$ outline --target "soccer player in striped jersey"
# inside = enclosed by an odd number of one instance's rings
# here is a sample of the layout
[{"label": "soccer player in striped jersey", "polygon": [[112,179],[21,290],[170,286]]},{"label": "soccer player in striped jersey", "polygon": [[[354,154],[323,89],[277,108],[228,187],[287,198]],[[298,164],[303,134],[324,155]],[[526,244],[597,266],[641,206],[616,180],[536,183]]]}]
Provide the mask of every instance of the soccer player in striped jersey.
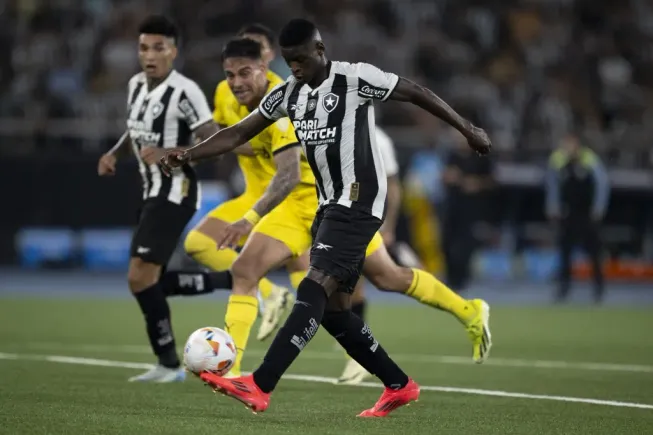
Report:
[{"label": "soccer player in striped jersey", "polygon": [[[350,312],[350,296],[360,276],[368,246],[382,224],[387,186],[386,173],[373,135],[374,123],[373,100],[385,101],[389,99],[411,102],[452,125],[464,134],[470,146],[482,155],[490,151],[491,143],[485,132],[460,116],[430,91],[406,79],[382,71],[371,65],[328,61],[324,54],[324,45],[315,26],[306,20],[296,19],[285,26],[279,39],[283,55],[294,75],[270,92],[261,102],[258,109],[236,125],[221,131],[196,147],[168,151],[160,163],[167,171],[189,162],[216,156],[232,150],[287,115],[292,121],[316,180],[320,204],[312,228],[313,241],[308,276],[300,283],[294,308],[270,347],[261,366],[250,376],[226,379],[205,372],[200,377],[216,389],[239,400],[255,411],[264,411],[269,405],[270,395],[286,370],[313,337],[321,324],[366,371],[377,375],[387,388],[373,407],[361,413],[361,417],[381,417],[419,397],[419,386],[404,373],[388,355],[361,319]],[[458,307],[446,307],[451,311],[462,310],[460,315],[468,320],[474,319],[475,347],[483,348],[482,342],[487,334],[487,309],[482,312],[463,300],[452,300]],[[410,292],[414,292],[423,274],[408,271],[401,279],[412,278]]]},{"label": "soccer player in striped jersey", "polygon": [[113,148],[99,159],[98,172],[100,176],[115,175],[117,156],[130,147],[137,159],[143,182],[143,202],[137,228],[133,236],[128,274],[128,284],[140,307],[145,319],[147,333],[153,352],[158,359],[158,364],[146,373],[130,378],[130,381],[170,382],[183,380],[185,375],[177,354],[170,318],[170,309],[160,282],[161,273],[172,255],[185,228],[197,209],[200,201],[200,186],[194,171],[190,165],[185,165],[172,177],[164,177],[156,163],[165,149],[183,144],[192,145],[194,136],[201,141],[216,132],[207,100],[197,84],[175,70],[173,64],[177,54],[178,29],[163,16],[150,16],[140,25],[138,50],[141,72],[129,79],[127,106],[127,131]]}]

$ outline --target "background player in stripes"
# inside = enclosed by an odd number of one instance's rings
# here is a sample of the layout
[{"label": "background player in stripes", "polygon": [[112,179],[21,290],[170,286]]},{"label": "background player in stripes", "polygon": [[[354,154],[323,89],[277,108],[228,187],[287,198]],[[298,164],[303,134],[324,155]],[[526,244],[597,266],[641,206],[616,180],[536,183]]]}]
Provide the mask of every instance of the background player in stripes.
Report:
[{"label": "background player in stripes", "polygon": [[315,334],[320,324],[362,365],[381,379],[386,389],[374,407],[360,414],[365,417],[382,416],[419,397],[419,388],[389,357],[364,323],[350,311],[350,294],[360,275],[366,249],[382,222],[386,192],[386,174],[371,131],[374,127],[372,100],[384,101],[391,97],[396,100],[412,102],[452,125],[464,134],[472,148],[481,153],[489,152],[491,145],[486,133],[461,117],[433,93],[414,83],[369,65],[327,61],[320,36],[313,24],[297,18],[286,25],[280,38],[282,53],[294,75],[267,95],[257,110],[235,126],[223,130],[195,148],[168,152],[161,163],[170,169],[186,162],[221,154],[245,142],[278,119],[289,116],[305,151],[318,185],[320,205],[313,227],[313,244],[309,273],[299,286],[296,304],[284,326],[277,335],[260,367],[250,376],[231,379],[218,378],[205,372],[201,377],[219,390],[243,402],[257,412],[267,409],[271,392],[292,362]]},{"label": "background player in stripes", "polygon": [[185,227],[196,211],[200,200],[200,187],[191,165],[185,165],[172,177],[164,177],[156,164],[164,149],[183,144],[191,145],[193,135],[201,140],[216,132],[206,98],[196,83],[174,70],[173,63],[177,54],[178,31],[169,20],[161,16],[149,16],[139,27],[139,59],[142,71],[131,78],[128,86],[127,131],[116,145],[99,160],[98,169],[99,176],[114,175],[118,154],[130,147],[137,158],[143,181],[143,203],[137,228],[133,236],[128,274],[128,284],[145,317],[147,333],[154,353],[159,362],[153,369],[133,378],[129,381],[145,381],[168,382],[183,380],[184,376],[176,351],[170,316],[170,310],[159,281],[161,273],[171,256]]}]

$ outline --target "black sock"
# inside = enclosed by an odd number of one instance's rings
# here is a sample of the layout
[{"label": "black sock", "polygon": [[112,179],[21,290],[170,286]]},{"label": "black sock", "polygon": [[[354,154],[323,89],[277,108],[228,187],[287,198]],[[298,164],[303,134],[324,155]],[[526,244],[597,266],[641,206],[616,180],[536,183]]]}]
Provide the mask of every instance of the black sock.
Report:
[{"label": "black sock", "polygon": [[388,355],[372,334],[370,328],[357,316],[350,311],[328,311],[324,314],[322,325],[340,344],[346,350],[348,354],[369,372],[377,376],[387,388],[398,389],[403,388],[408,382],[407,376]]},{"label": "black sock", "polygon": [[278,332],[267,352],[261,365],[253,374],[255,382],[263,392],[271,392],[275,387],[283,374],[317,332],[323,316],[327,300],[325,289],[319,284],[305,277],[298,287],[297,298],[294,307],[282,328]]},{"label": "black sock", "polygon": [[167,271],[162,276],[160,280],[161,286],[166,296],[174,296],[179,295],[188,296],[192,296],[211,293],[217,290],[231,290],[233,281],[230,271],[216,272],[207,272]]},{"label": "black sock", "polygon": [[145,317],[147,333],[154,353],[159,358],[159,364],[169,368],[178,368],[180,365],[179,359],[177,355],[170,317],[170,310],[164,294],[158,283],[134,295]]},{"label": "black sock", "polygon": [[362,320],[365,321],[366,305],[366,300],[363,300],[360,302],[352,304],[351,308],[351,312],[357,316]]}]

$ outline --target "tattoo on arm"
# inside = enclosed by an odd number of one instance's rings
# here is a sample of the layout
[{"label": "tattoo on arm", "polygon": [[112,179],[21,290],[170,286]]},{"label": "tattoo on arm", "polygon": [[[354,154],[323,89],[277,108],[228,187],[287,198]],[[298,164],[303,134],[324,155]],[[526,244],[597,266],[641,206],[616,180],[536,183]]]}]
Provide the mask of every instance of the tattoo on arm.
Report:
[{"label": "tattoo on arm", "polygon": [[473,126],[472,123],[461,116],[444,101],[433,92],[427,88],[405,78],[401,77],[394,91],[389,98],[397,101],[410,102],[425,110],[449,124],[466,136],[470,133]]},{"label": "tattoo on arm", "polygon": [[263,216],[270,212],[286,198],[300,181],[300,150],[298,146],[286,148],[281,152],[275,155],[276,172],[265,192],[253,207],[259,216]]}]

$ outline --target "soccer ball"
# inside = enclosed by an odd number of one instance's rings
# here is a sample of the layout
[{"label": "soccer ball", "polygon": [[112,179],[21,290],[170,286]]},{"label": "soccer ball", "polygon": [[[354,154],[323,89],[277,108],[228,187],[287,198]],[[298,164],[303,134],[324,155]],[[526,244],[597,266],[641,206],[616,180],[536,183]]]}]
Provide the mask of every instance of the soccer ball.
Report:
[{"label": "soccer ball", "polygon": [[222,329],[214,327],[205,327],[197,330],[190,335],[185,345],[183,358],[185,367],[192,373],[199,374],[203,371],[211,372],[221,376],[225,375],[229,371],[233,365],[236,357],[237,351],[232,337]]}]

